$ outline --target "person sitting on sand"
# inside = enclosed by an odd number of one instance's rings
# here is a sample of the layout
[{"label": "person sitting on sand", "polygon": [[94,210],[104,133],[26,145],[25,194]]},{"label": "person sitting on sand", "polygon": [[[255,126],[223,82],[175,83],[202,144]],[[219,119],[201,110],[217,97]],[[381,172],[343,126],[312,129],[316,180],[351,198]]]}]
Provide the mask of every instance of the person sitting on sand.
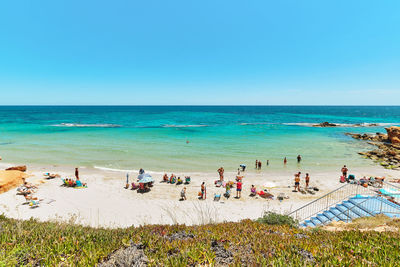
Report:
[{"label": "person sitting on sand", "polygon": [[251,192],[250,196],[256,196],[257,192],[256,188],[253,184],[251,187]]},{"label": "person sitting on sand", "polygon": [[191,177],[189,176],[185,176],[185,184],[189,184],[191,180]]},{"label": "person sitting on sand", "polygon": [[30,183],[26,182],[25,178],[23,178],[23,186],[28,189],[37,189],[37,186],[34,185]]},{"label": "person sitting on sand", "polygon": [[48,176],[45,178],[49,179],[58,178],[61,176],[58,174],[45,173],[44,176]]},{"label": "person sitting on sand", "polygon": [[308,188],[310,180],[309,174],[307,172],[305,178],[306,188]]},{"label": "person sitting on sand", "polygon": [[183,183],[182,179],[179,177],[178,177],[177,181],[177,185],[179,185]]},{"label": "person sitting on sand", "polygon": [[139,174],[142,174],[146,172],[141,168],[140,167]]},{"label": "person sitting on sand", "polygon": [[236,193],[236,198],[240,198],[241,196],[242,186],[242,182],[240,181],[239,180],[236,184],[236,189],[237,195]]},{"label": "person sitting on sand", "polygon": [[181,200],[186,200],[186,187],[184,187],[181,192],[180,194],[181,196]]},{"label": "person sitting on sand", "polygon": [[170,183],[172,184],[175,178],[175,175],[172,173],[170,177],[169,182]]},{"label": "person sitting on sand", "polygon": [[33,195],[24,195],[26,201],[28,202],[32,200],[38,200],[38,198],[36,197],[31,196]]},{"label": "person sitting on sand", "polygon": [[168,175],[165,173],[163,177],[163,182],[168,182]]}]

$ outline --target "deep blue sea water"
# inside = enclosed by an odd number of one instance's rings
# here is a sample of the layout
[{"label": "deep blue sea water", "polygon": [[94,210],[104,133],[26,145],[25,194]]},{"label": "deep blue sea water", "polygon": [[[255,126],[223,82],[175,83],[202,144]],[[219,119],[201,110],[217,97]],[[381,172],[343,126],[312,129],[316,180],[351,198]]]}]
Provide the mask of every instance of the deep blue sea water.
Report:
[{"label": "deep blue sea water", "polygon": [[[0,111],[0,154],[5,162],[69,165],[135,170],[142,167],[152,171],[174,170],[197,171],[214,171],[222,165],[228,170],[234,170],[241,162],[253,167],[254,160],[270,161],[269,168],[277,170],[282,167],[283,157],[287,157],[289,161],[288,166],[294,166],[296,155],[301,154],[303,158],[303,166],[316,169],[337,168],[344,164],[355,166],[371,166],[371,162],[360,157],[357,152],[368,148],[366,144],[345,136],[344,132],[384,132],[384,127],[391,125],[400,125],[400,106],[361,106],[197,106],[1,106]],[[310,125],[324,121],[342,124],[340,128],[315,128]],[[360,123],[379,123],[377,127],[352,127]]]}]

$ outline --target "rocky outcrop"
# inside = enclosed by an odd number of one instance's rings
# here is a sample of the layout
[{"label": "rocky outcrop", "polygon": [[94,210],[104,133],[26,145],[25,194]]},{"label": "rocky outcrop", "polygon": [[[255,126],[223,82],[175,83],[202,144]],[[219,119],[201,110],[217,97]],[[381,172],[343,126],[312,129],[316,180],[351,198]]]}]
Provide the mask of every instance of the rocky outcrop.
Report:
[{"label": "rocky outcrop", "polygon": [[389,141],[393,144],[400,144],[400,127],[392,126],[393,127],[385,128],[387,132]]},{"label": "rocky outcrop", "polygon": [[26,174],[22,172],[16,170],[12,170],[10,171],[0,171],[0,193],[3,193],[22,184],[23,182],[23,178],[26,178]]},{"label": "rocky outcrop", "polygon": [[351,133],[346,133],[346,135],[348,135],[356,139],[372,141],[377,142],[388,142],[388,137],[386,134],[380,133],[373,134],[369,134],[363,133],[365,134]]},{"label": "rocky outcrop", "polygon": [[384,134],[380,133],[372,134],[363,134],[345,133],[348,135],[356,139],[368,141],[368,144],[373,145],[377,147],[377,149],[370,151],[363,152],[359,152],[359,154],[365,156],[363,157],[369,158],[373,160],[382,166],[389,169],[396,169],[400,170],[400,144],[392,144],[389,135]]},{"label": "rocky outcrop", "polygon": [[338,125],[331,123],[327,122],[323,122],[315,125],[312,126],[315,127],[335,127]]},{"label": "rocky outcrop", "polygon": [[25,172],[27,169],[26,165],[22,165],[24,166],[18,166],[7,168],[6,171],[17,170],[23,172]]}]

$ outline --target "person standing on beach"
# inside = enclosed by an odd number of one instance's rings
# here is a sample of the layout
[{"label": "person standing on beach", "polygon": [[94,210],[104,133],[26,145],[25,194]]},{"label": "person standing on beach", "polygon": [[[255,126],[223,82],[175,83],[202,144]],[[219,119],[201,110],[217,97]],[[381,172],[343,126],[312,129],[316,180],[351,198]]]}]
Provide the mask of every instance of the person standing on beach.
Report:
[{"label": "person standing on beach", "polygon": [[219,173],[221,183],[224,179],[224,169],[225,168],[221,167],[216,171]]},{"label": "person standing on beach", "polygon": [[77,166],[75,169],[75,174],[76,180],[79,180],[79,171]]},{"label": "person standing on beach", "polygon": [[257,170],[258,166],[258,160],[256,160],[255,163],[255,167]]},{"label": "person standing on beach", "polygon": [[295,177],[295,185],[294,190],[298,192],[300,191],[300,176],[301,172],[298,173],[294,175]]},{"label": "person standing on beach", "polygon": [[266,166],[269,166],[269,160],[266,161]]},{"label": "person standing on beach", "polygon": [[260,160],[258,163],[258,169],[261,170],[262,164],[262,162]]},{"label": "person standing on beach", "polygon": [[302,160],[301,155],[298,155],[297,158],[297,163],[299,164],[301,161]]},{"label": "person standing on beach", "polygon": [[203,182],[201,186],[201,199],[206,199],[206,189],[205,182]]},{"label": "person standing on beach", "polygon": [[181,201],[186,200],[186,187],[184,187],[181,192],[181,198],[183,200]]},{"label": "person standing on beach", "polygon": [[348,170],[345,164],[341,170],[342,174],[344,177],[344,178],[348,178],[347,177]]},{"label": "person standing on beach", "polygon": [[308,173],[307,172],[305,178],[306,188],[308,188],[309,184],[310,178]]},{"label": "person standing on beach", "polygon": [[284,165],[288,164],[287,163],[287,158],[285,156],[284,161]]},{"label": "person standing on beach", "polygon": [[236,189],[237,187],[236,192],[237,190],[236,198],[240,198],[241,196],[242,186],[242,182],[239,180],[236,185]]}]

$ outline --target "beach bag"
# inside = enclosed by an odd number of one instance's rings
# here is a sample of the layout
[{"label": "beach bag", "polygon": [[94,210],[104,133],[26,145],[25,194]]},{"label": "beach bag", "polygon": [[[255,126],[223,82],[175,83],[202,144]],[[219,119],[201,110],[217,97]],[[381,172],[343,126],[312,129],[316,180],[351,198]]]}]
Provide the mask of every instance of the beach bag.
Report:
[{"label": "beach bag", "polygon": [[341,176],[340,178],[340,182],[343,183],[345,183],[346,180],[344,176]]}]

